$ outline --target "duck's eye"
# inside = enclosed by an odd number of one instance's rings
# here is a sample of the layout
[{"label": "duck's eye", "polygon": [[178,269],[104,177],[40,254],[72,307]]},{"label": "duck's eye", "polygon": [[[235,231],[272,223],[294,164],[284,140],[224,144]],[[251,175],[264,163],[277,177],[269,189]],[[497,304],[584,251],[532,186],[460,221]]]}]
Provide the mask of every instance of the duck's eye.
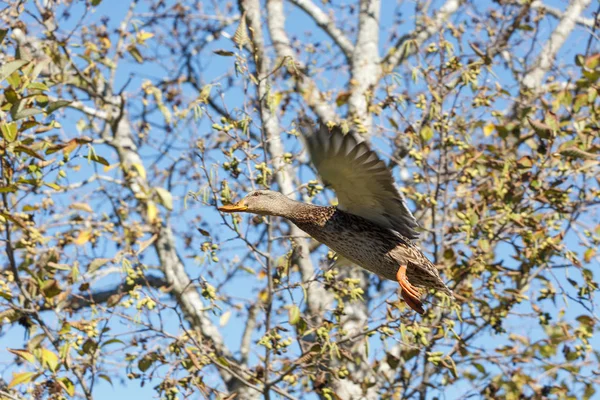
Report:
[{"label": "duck's eye", "polygon": [[254,192],[252,196],[255,197],[260,195],[258,194],[260,193],[256,192],[255,193]]}]

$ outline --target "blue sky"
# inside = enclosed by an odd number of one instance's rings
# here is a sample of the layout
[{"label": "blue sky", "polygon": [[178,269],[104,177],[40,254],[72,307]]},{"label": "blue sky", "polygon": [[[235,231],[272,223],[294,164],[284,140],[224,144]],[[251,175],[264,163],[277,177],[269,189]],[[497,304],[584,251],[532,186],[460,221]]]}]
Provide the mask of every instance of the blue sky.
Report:
[{"label": "blue sky", "polygon": [[[225,265],[246,248],[240,240],[225,242],[232,237],[230,232],[216,228],[222,221],[214,207],[202,205],[187,199],[188,210],[178,213],[176,224],[192,220],[198,216],[202,217],[204,226],[215,232],[215,241],[220,241],[224,250],[220,252],[219,257]],[[135,396],[151,399],[155,394],[153,387],[158,381],[157,379],[140,388],[138,381],[128,381],[122,373],[122,383],[113,378],[113,386],[100,380],[95,389],[96,398],[126,399]],[[136,93],[143,80],[165,77],[165,72],[155,66],[145,64],[142,72],[138,64],[129,57],[119,65],[116,88],[128,81],[131,73],[137,73],[128,86]],[[286,27],[292,36],[296,35],[301,41],[308,30],[318,37],[322,34],[305,15],[290,5],[285,5],[288,16]],[[129,2],[104,0],[96,9],[90,20],[97,21],[108,15],[110,23],[109,31],[117,27],[129,7]],[[212,57],[201,62],[205,68],[203,76],[205,83],[211,83],[225,71],[233,68],[233,57]],[[238,349],[244,321],[234,312],[229,322],[222,330],[226,344],[233,349]],[[241,298],[255,297],[257,289],[248,284],[248,277],[241,274],[228,283],[227,290]],[[185,260],[188,271],[192,277],[201,276],[216,285],[219,279],[211,279],[209,271],[219,266],[208,263],[198,265],[192,260]],[[541,333],[538,326],[523,326],[518,317],[507,319],[505,326],[509,332],[534,336]],[[2,347],[19,348],[24,346],[22,328],[14,327],[2,335]],[[60,120],[68,137],[78,136],[75,125],[80,117],[76,113],[65,112]],[[566,59],[572,60],[575,53],[581,50],[585,44],[581,39],[581,30],[573,36],[572,46],[568,46],[560,55]],[[382,26],[389,27],[395,15],[389,11],[397,8],[395,2],[383,0]],[[239,90],[231,90],[225,96],[225,101],[231,109],[243,105],[243,93]],[[76,174],[69,174],[69,180],[76,181],[83,179],[94,171],[85,160],[80,159],[81,170]],[[207,50],[225,49],[230,50],[233,46],[229,40],[223,38],[213,42]],[[179,321],[172,314],[165,320],[170,333],[178,333]],[[97,146],[97,152],[107,158],[111,164],[117,161],[115,154],[110,149]],[[179,211],[184,209],[183,199],[187,191],[180,188],[175,194],[175,206]],[[338,88],[346,84],[343,77],[330,77],[329,82],[320,84]],[[117,322],[111,325],[113,332],[130,332],[131,326]],[[447,399],[457,398],[466,387],[456,387],[445,393]],[[500,337],[483,338],[481,346],[497,346]],[[198,122],[198,131],[207,132],[211,123],[205,118]],[[285,143],[291,151],[300,151],[300,145],[292,138]],[[0,362],[10,364],[14,359],[9,353],[0,352]],[[405,3],[402,8],[405,19],[410,20],[414,10]],[[512,78],[508,73],[500,71],[496,79],[505,82],[511,82]],[[394,296],[395,288],[391,282],[384,286],[388,297]],[[144,160],[152,160],[156,153],[148,149],[143,149]],[[548,17],[547,27],[540,37],[550,32],[556,20]],[[576,305],[569,304],[569,313],[576,315],[583,313]],[[546,1],[545,3],[563,9],[566,3],[562,1]],[[385,154],[386,142],[376,141],[372,144]],[[571,236],[566,239],[570,247],[579,248],[577,239]],[[61,21],[61,29],[68,30],[76,17],[67,21]],[[387,29],[382,29],[382,48],[386,47]],[[110,288],[116,281],[112,278],[99,283]],[[10,381],[12,368],[8,368],[3,376],[5,381]],[[143,261],[149,265],[155,262],[154,256],[148,255]],[[189,190],[197,190],[198,186],[193,181],[188,184]],[[490,3],[486,2],[477,3],[484,10]],[[600,339],[594,338],[594,347],[600,347]],[[375,341],[374,354],[382,350]],[[73,200],[66,196],[61,200],[66,204]],[[509,254],[497,254],[500,259],[507,259]],[[221,313],[214,315],[214,321],[218,324]],[[184,249],[183,239],[179,238],[178,245]],[[294,294],[297,301],[302,296],[299,291]],[[235,25],[226,31],[233,35]],[[220,161],[223,157],[215,154],[215,160]],[[406,31],[410,30],[413,24],[406,24]],[[114,248],[108,247],[107,253],[115,252]],[[144,10],[142,3],[137,10]],[[592,16],[589,9],[586,16]],[[248,226],[245,218],[244,227]],[[97,286],[99,291],[104,286]],[[313,260],[318,261],[317,254]]]}]

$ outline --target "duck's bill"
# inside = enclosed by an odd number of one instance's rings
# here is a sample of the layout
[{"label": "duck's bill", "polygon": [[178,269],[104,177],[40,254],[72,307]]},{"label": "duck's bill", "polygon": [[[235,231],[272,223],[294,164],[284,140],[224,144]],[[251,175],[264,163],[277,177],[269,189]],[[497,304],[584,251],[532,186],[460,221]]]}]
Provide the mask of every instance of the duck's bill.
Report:
[{"label": "duck's bill", "polygon": [[219,207],[218,208],[219,211],[224,212],[230,213],[235,212],[241,212],[245,211],[249,208],[248,207],[244,205],[233,204],[231,205],[226,205]]}]

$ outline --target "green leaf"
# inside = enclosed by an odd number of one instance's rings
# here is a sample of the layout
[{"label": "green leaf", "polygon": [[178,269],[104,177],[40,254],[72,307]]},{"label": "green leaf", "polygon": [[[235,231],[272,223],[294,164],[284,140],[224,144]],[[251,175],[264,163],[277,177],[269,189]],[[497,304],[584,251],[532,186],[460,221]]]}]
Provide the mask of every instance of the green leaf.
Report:
[{"label": "green leaf", "polygon": [[146,371],[152,366],[153,360],[148,357],[146,357],[138,361],[138,369],[139,367],[140,371],[144,372]]},{"label": "green leaf", "polygon": [[[92,6],[98,6],[100,4],[102,0],[92,0],[91,3]],[[112,385],[112,382],[111,383]]]},{"label": "green leaf", "polygon": [[15,122],[11,122],[9,123],[5,123],[0,126],[0,129],[5,140],[10,143],[15,141],[17,137],[17,126]]},{"label": "green leaf", "polygon": [[63,377],[59,379],[58,378],[57,382],[65,391],[70,397],[74,396],[75,392],[75,387],[73,383],[70,379],[66,377]]},{"label": "green leaf", "polygon": [[0,29],[0,43],[1,45],[8,31],[8,29]]},{"label": "green leaf", "polygon": [[132,45],[133,46],[129,46],[128,49],[129,52],[136,61],[141,64],[142,62],[143,64],[144,60],[140,52],[137,47]]},{"label": "green leaf", "polygon": [[88,269],[88,273],[91,274],[110,261],[112,260],[108,258],[98,258],[96,259],[95,259],[89,264]]},{"label": "green leaf", "polygon": [[288,312],[289,316],[289,322],[291,325],[295,325],[299,322],[300,318],[300,310],[298,306],[294,305],[293,306],[289,308]]},{"label": "green leaf", "polygon": [[26,109],[19,110],[12,114],[12,116],[15,121],[18,120],[36,115],[43,113],[43,110],[42,110],[35,108],[24,108]]},{"label": "green leaf", "polygon": [[4,81],[7,78],[13,73],[18,70],[26,64],[28,63],[28,61],[22,60],[16,60],[9,62],[0,67],[0,82]]},{"label": "green leaf", "polygon": [[110,377],[104,374],[98,374],[99,378],[101,378],[105,380],[109,383],[110,383],[112,387],[113,384],[112,381]]},{"label": "green leaf", "polygon": [[125,344],[124,342],[118,339],[114,338],[105,342],[100,346],[103,347],[104,347],[108,345],[116,343],[121,344]]},{"label": "green leaf", "polygon": [[161,187],[156,187],[155,190],[159,198],[159,203],[169,210],[173,210],[173,202],[171,193],[167,190]]},{"label": "green leaf", "polygon": [[49,89],[44,83],[38,82],[31,82],[27,87],[27,89],[31,89],[44,91],[48,91]]},{"label": "green leaf", "polygon": [[426,126],[423,126],[420,132],[421,137],[423,140],[423,141],[427,142],[432,139],[433,135],[433,131],[431,127],[428,125],[424,125]]},{"label": "green leaf", "polygon": [[71,104],[71,101],[63,100],[56,100],[58,101],[50,102],[47,108],[46,109],[46,113],[49,115],[53,113],[53,112],[70,104]]}]

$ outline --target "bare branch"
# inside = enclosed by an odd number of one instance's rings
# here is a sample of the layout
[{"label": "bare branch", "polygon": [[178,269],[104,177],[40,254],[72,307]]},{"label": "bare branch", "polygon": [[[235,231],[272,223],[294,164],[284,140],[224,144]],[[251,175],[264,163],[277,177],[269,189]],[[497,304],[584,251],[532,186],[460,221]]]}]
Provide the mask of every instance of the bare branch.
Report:
[{"label": "bare branch", "polygon": [[305,100],[309,106],[322,120],[327,121],[335,120],[336,116],[334,110],[326,101],[313,80],[303,72],[305,69],[303,65],[297,62],[288,37],[284,27],[285,23],[285,16],[283,10],[283,0],[269,0],[267,3],[267,23],[270,35],[278,57],[284,59],[286,58],[295,63],[297,67],[293,72],[299,92],[303,94]]},{"label": "bare branch", "polygon": [[[452,15],[457,12],[463,0],[447,0],[435,15],[431,21],[423,21],[422,25],[415,32],[402,36],[390,50],[383,60],[383,71],[391,71],[409,57],[413,55],[420,46],[433,35],[441,30],[443,26]],[[409,41],[413,41],[412,45],[408,46],[406,45]]]},{"label": "bare branch", "polygon": [[310,0],[291,0],[291,2],[300,8],[313,18],[317,25],[323,29],[340,48],[349,61],[352,57],[354,46],[352,43],[336,25],[334,21],[320,8]]},{"label": "bare branch", "polygon": [[[276,180],[282,193],[289,195],[295,192],[292,179],[292,172],[289,164],[285,164],[283,156],[285,152],[280,137],[280,126],[276,114],[270,112],[270,108],[266,103],[269,82],[266,77],[270,72],[269,61],[265,53],[264,40],[261,33],[260,8],[258,0],[247,0],[243,2],[247,14],[249,26],[253,33],[252,38],[256,54],[256,63],[259,76],[258,96],[261,101],[261,117],[268,144],[268,151],[272,159]],[[290,223],[290,235],[296,237],[298,264],[303,281],[310,281],[313,277],[315,270],[310,258],[309,242],[303,238],[304,234],[299,228]],[[307,306],[311,317],[320,317],[329,303],[331,297],[321,286],[313,285],[308,292]],[[269,15],[269,25],[272,38],[278,38],[278,34],[284,35],[280,43],[287,42],[287,35],[283,31],[283,21],[274,21],[283,15],[281,0],[270,0],[267,4]]]},{"label": "bare branch", "polygon": [[556,58],[557,53],[564,44],[566,40],[574,28],[580,15],[590,4],[592,0],[572,0],[567,9],[562,16],[558,25],[541,50],[533,68],[523,78],[522,83],[524,87],[535,92],[539,91],[545,74],[551,69]]},{"label": "bare branch", "polygon": [[[562,11],[553,7],[543,4],[543,1],[536,0],[531,4],[531,8],[543,10],[544,12],[557,18],[562,19],[565,13]],[[580,17],[575,17],[575,22],[579,25],[589,28],[594,28],[599,20],[600,16],[596,16],[596,19]]]}]

